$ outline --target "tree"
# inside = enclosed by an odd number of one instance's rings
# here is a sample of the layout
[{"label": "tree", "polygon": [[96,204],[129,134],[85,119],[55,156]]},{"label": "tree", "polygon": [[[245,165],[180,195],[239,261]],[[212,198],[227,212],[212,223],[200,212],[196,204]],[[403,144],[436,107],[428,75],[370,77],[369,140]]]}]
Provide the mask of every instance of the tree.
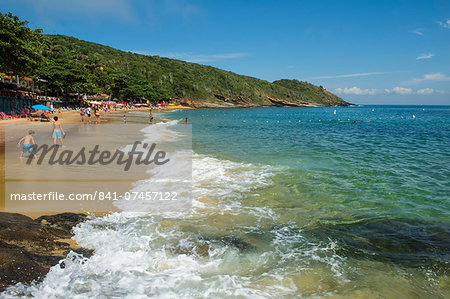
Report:
[{"label": "tree", "polygon": [[50,60],[46,65],[39,69],[39,76],[48,81],[47,86],[52,90],[67,94],[72,92],[83,93],[91,93],[96,86],[92,82],[92,76],[86,68],[81,64],[75,61],[62,58],[60,59]]},{"label": "tree", "polygon": [[26,27],[27,23],[26,21],[21,21],[18,17],[11,14],[12,13],[4,14],[0,13],[0,69],[4,71],[10,71],[19,75],[27,75],[34,74],[44,60],[43,56],[39,52],[41,45],[40,36],[41,30],[39,29],[31,30],[30,28]]}]

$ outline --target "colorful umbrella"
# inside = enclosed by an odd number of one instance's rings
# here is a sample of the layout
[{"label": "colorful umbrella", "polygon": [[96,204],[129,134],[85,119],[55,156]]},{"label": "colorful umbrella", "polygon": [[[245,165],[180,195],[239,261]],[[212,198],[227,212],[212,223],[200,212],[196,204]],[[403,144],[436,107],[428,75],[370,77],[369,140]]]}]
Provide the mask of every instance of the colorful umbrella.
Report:
[{"label": "colorful umbrella", "polygon": [[52,110],[48,107],[44,105],[38,104],[40,105],[36,105],[32,106],[33,109],[38,110],[50,111]]}]

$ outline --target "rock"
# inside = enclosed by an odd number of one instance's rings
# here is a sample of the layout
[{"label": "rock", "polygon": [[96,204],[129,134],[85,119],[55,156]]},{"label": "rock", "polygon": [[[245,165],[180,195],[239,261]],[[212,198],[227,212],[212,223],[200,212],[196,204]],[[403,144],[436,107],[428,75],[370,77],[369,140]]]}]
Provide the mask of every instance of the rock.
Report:
[{"label": "rock", "polygon": [[[222,102],[218,101],[219,102],[213,102],[206,100],[199,100],[187,98],[177,99],[177,103],[183,106],[195,108],[242,108],[253,107],[262,106],[250,103],[245,103],[245,99],[243,98],[239,98],[238,100],[234,99],[228,99],[227,97],[227,101],[223,100]],[[241,103],[236,103],[236,101],[241,101]],[[222,95],[218,95],[219,97]]]},{"label": "rock", "polygon": [[77,224],[86,219],[86,215],[81,214],[67,213],[49,216],[42,216],[35,220],[20,214],[0,212],[0,292],[10,285],[20,282],[25,283],[29,283],[35,280],[41,280],[52,266],[56,265],[63,258],[72,250],[89,257],[92,253],[91,249],[80,248],[65,242],[58,241],[58,239],[69,239],[73,236],[72,229]]},{"label": "rock", "polygon": [[54,215],[48,216],[42,216],[34,220],[39,223],[51,234],[58,238],[71,238],[73,234],[72,233],[72,228],[78,224],[86,219],[86,214],[66,213]]},{"label": "rock", "polygon": [[179,245],[171,247],[166,248],[174,255],[188,255],[205,258],[209,257],[210,244],[206,242],[200,242],[197,244],[189,244]]},{"label": "rock", "polygon": [[277,99],[267,96],[267,97],[272,104],[276,106],[283,106],[294,107],[313,106],[321,106],[315,103],[311,103],[295,102],[283,99]]},{"label": "rock", "polygon": [[256,247],[247,242],[240,238],[232,235],[227,236],[223,236],[219,237],[216,236],[207,238],[202,238],[193,242],[178,244],[174,246],[168,246],[167,248],[170,253],[174,255],[189,255],[197,257],[208,258],[211,250],[213,250],[214,245],[219,246],[224,246],[237,249],[241,253],[245,253],[256,249]]},{"label": "rock", "polygon": [[355,258],[373,259],[384,262],[388,262],[410,267],[433,267],[437,272],[450,273],[449,261],[450,257],[450,224],[407,219],[390,219],[367,217],[350,222],[336,223],[331,219],[330,223],[320,225],[312,229],[303,231],[303,235],[308,238],[321,240],[329,238],[338,242],[337,253],[344,256],[351,256]]},{"label": "rock", "polygon": [[8,286],[19,282],[28,283],[34,280],[39,280],[47,273],[48,269],[37,262],[36,256],[24,250],[19,246],[13,245],[0,241],[0,291],[2,291]]},{"label": "rock", "polygon": [[223,95],[216,93],[214,93],[214,95],[216,98],[225,102],[228,102],[229,100],[228,98]]},{"label": "rock", "polygon": [[230,235],[232,236],[226,236],[218,238],[217,241],[227,246],[235,247],[236,248],[241,252],[247,252],[255,249],[255,247],[249,243],[238,237],[234,236]]}]

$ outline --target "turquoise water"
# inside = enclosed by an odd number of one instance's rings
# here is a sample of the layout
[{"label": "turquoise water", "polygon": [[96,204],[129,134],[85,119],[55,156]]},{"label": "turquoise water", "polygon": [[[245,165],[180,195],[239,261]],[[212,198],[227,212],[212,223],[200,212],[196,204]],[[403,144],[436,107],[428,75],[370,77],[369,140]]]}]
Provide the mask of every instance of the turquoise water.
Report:
[{"label": "turquoise water", "polygon": [[[6,298],[27,295],[42,298],[76,297],[81,298],[267,298],[450,298],[450,214],[449,210],[450,178],[450,106],[370,106],[366,107],[215,109],[186,110],[154,115],[160,118],[170,118],[174,120],[147,127],[150,138],[177,141],[173,124],[188,117],[193,133],[192,182],[192,209],[186,212],[158,213],[116,213],[103,217],[94,217],[76,227],[74,238],[79,245],[95,249],[94,255],[88,259],[73,253],[64,260],[64,267],[54,266],[41,284],[30,286],[16,285],[0,295]],[[147,113],[129,113],[129,123],[147,121]],[[137,183],[135,189],[151,191],[152,183],[144,180]]]},{"label": "turquoise water", "polygon": [[283,171],[275,177],[279,200],[290,203],[290,207],[301,210],[303,205],[312,205],[329,211],[320,211],[321,221],[328,216],[344,219],[358,217],[373,217],[404,218],[417,220],[449,222],[450,168],[450,106],[428,107],[406,106],[371,106],[367,107],[331,108],[268,108],[213,110],[186,110],[174,113],[173,117],[188,117],[194,129],[193,143],[195,152],[234,161],[283,167]]},{"label": "turquoise water", "polygon": [[[375,261],[398,267],[394,272],[422,270],[426,273],[435,273],[445,281],[445,289],[431,292],[434,296],[448,292],[448,283],[450,248],[450,106],[367,106],[363,107],[220,109],[179,111],[171,114],[171,118],[189,118],[189,123],[193,125],[193,146],[196,153],[241,163],[249,163],[263,167],[269,165],[273,167],[272,183],[243,194],[239,200],[244,205],[270,208],[276,216],[271,228],[280,227],[302,231],[302,237],[315,242],[336,241],[339,258],[350,259],[341,274],[365,261]],[[432,289],[427,277],[418,278]],[[304,244],[303,238],[297,245]]]}]

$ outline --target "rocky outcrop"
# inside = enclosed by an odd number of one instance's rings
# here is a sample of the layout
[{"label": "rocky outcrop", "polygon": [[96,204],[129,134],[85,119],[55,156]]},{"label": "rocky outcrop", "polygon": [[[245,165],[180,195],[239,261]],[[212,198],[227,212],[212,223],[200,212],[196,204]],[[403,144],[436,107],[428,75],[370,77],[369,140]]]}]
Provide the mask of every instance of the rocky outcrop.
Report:
[{"label": "rocky outcrop", "polygon": [[[308,107],[331,106],[338,106],[330,100],[329,102],[326,98],[322,99],[322,103],[309,102],[300,100],[287,99],[283,99],[273,98],[269,96],[266,96],[267,102],[260,104],[253,103],[251,99],[242,95],[238,95],[232,98],[229,98],[223,95],[215,93],[214,95],[218,102],[212,102],[207,100],[203,100],[186,98],[178,99],[176,100],[177,104],[188,107],[195,108],[236,108],[259,107],[268,106],[291,107]],[[339,106],[354,106],[353,104],[349,104],[345,102],[342,104],[337,105]]]},{"label": "rocky outcrop", "polygon": [[316,106],[320,106],[320,105],[313,103],[308,103],[296,102],[288,100],[272,98],[268,96],[267,97],[272,104],[276,106],[282,106],[299,107]]},{"label": "rocky outcrop", "polygon": [[[194,108],[236,108],[253,107],[257,105],[251,104],[239,103],[235,103],[235,101],[229,100],[229,98],[227,102],[214,102],[203,100],[199,100],[187,98],[185,98],[177,100],[177,103],[183,106]],[[232,101],[233,103],[230,102]]]},{"label": "rocky outcrop", "polygon": [[40,217],[35,220],[26,216],[20,214],[0,212],[0,292],[10,285],[20,282],[25,283],[29,283],[35,280],[41,280],[52,266],[56,265],[63,258],[72,250],[82,254],[86,257],[92,256],[92,250],[78,247],[70,238],[73,237],[72,228],[82,221],[86,220],[86,215],[82,214],[66,213],[50,216],[44,216]]},{"label": "rocky outcrop", "polygon": [[225,102],[229,102],[229,98],[228,98],[223,95],[216,93],[214,93],[214,96],[218,99]]}]

